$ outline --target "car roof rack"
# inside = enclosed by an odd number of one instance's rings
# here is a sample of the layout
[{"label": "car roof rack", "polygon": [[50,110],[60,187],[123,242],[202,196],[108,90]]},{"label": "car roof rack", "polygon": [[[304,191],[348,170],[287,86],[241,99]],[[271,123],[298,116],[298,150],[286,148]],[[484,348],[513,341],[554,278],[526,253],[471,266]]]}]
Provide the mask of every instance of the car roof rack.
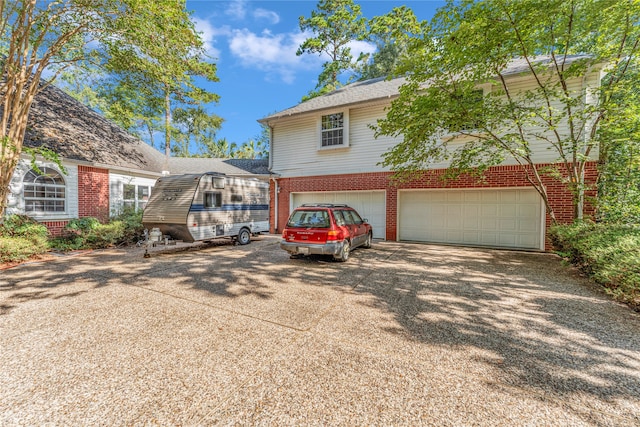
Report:
[{"label": "car roof rack", "polygon": [[339,204],[321,203],[305,203],[307,204],[302,204],[301,207],[349,207],[348,205],[344,204]]}]

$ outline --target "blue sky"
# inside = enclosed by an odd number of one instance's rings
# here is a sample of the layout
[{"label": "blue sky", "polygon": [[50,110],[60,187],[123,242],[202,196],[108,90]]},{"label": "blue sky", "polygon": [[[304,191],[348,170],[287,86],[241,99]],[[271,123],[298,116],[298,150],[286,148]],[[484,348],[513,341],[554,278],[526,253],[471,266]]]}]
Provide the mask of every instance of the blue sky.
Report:
[{"label": "blue sky", "polygon": [[[217,65],[219,82],[207,85],[208,89],[221,96],[220,102],[207,108],[212,112],[226,119],[217,137],[240,144],[259,135],[261,130],[257,120],[272,113],[296,105],[305,94],[314,89],[323,64],[326,59],[313,55],[296,56],[296,50],[309,35],[302,34],[299,27],[299,16],[309,17],[317,5],[317,1],[295,0],[234,0],[187,0],[187,8],[194,13],[192,17],[206,44],[207,51]],[[421,1],[357,0],[365,17],[370,18],[388,13],[395,7],[405,5],[412,9],[419,20],[429,20],[437,7],[444,5],[444,1],[425,0]],[[352,52],[356,57],[360,51],[371,52],[374,47],[363,43],[352,46]]]}]

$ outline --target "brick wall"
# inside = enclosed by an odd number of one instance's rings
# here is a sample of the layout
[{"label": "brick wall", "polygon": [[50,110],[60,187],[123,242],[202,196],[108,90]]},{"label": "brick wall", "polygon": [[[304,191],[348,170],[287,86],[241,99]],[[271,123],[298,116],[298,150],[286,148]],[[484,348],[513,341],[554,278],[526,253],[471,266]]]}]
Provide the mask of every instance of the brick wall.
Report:
[{"label": "brick wall", "polygon": [[107,221],[109,217],[109,170],[85,166],[78,166],[78,218],[89,217],[94,217],[103,222]]},{"label": "brick wall", "polygon": [[[443,170],[426,170],[422,177],[409,182],[396,185],[392,180],[392,173],[387,172],[288,178],[278,179],[280,193],[274,194],[275,186],[271,184],[271,200],[277,200],[278,206],[277,231],[281,232],[289,216],[290,194],[300,192],[374,190],[386,190],[386,240],[396,240],[397,230],[397,206],[399,189],[438,189],[449,188],[453,189],[474,188],[531,187],[527,180],[526,169],[520,166],[495,166],[486,171],[482,180],[471,176],[462,176],[455,180],[442,181]],[[550,177],[542,177],[547,190],[550,202],[559,223],[567,223],[573,221],[573,208],[571,200],[571,194],[563,183]],[[597,177],[596,162],[587,164],[585,179],[587,185],[594,184]],[[591,216],[594,212],[593,206],[587,205],[584,213]],[[271,204],[271,218],[275,218],[275,203]],[[547,213],[546,218],[547,228],[551,223],[551,218]],[[587,198],[596,194],[592,191],[587,193]],[[272,233],[277,230],[272,220]],[[545,247],[550,248],[549,241]]]},{"label": "brick wall", "polygon": [[65,221],[41,221],[41,224],[45,225],[49,231],[52,236],[59,236],[61,235],[64,228],[68,223],[69,221],[63,220]]}]

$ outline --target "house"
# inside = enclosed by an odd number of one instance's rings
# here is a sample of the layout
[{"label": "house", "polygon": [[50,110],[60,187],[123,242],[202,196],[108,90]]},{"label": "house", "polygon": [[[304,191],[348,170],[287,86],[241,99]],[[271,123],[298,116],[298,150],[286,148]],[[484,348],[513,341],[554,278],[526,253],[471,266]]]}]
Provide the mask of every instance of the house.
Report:
[{"label": "house", "polygon": [[[414,241],[541,250],[551,248],[545,234],[551,220],[546,213],[542,199],[526,179],[523,169],[512,158],[486,172],[482,183],[468,176],[444,183],[440,178],[448,164],[433,165],[423,178],[397,186],[391,179],[393,172],[378,165],[383,153],[399,142],[391,137],[375,138],[370,126],[383,117],[392,100],[397,97],[405,78],[397,78],[392,80],[376,79],[354,83],[263,118],[258,122],[270,126],[271,136],[270,169],[272,173],[272,232],[281,232],[289,214],[296,207],[307,202],[346,203],[356,208],[373,226],[375,238],[402,241]],[[543,178],[559,222],[572,221],[571,194],[563,184],[551,178]],[[505,71],[508,85],[526,87],[534,82],[523,62],[515,60]],[[557,163],[557,156],[544,146],[534,147],[534,162],[539,165]],[[600,79],[599,69],[590,74],[576,79],[571,83],[583,87],[598,87]],[[586,174],[586,182],[596,182],[596,161],[589,163]],[[484,85],[483,90],[491,90],[491,85]]]},{"label": "house", "polygon": [[[58,234],[71,219],[92,216],[104,221],[126,207],[144,208],[156,180],[167,168],[164,155],[52,85],[43,88],[32,104],[24,146],[33,148],[44,147],[56,152],[61,160],[64,170],[55,163],[41,159],[36,160],[39,171],[33,169],[30,156],[23,153],[11,181],[6,214],[26,214],[46,225],[53,235]],[[267,160],[192,158],[169,158],[168,171],[173,174],[210,172],[214,171],[232,175],[256,177],[268,180]]]}]

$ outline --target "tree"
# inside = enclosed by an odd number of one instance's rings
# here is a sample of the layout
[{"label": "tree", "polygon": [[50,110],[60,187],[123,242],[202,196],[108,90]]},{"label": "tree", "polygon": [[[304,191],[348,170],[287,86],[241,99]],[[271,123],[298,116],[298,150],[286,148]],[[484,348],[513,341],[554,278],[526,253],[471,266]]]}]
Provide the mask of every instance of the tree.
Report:
[{"label": "tree", "polygon": [[[317,5],[317,10],[312,11],[310,18],[299,17],[300,30],[305,31],[310,31],[314,33],[314,37],[308,38],[301,44],[296,53],[299,56],[305,53],[323,55],[327,55],[330,59],[322,65],[323,70],[319,76],[316,90],[309,93],[305,99],[309,99],[334,90],[342,85],[339,79],[340,73],[356,68],[356,62],[348,45],[355,40],[362,40],[366,34],[366,19],[362,17],[360,5],[354,4],[353,0],[321,0]],[[363,60],[362,54],[357,60]]]},{"label": "tree", "polygon": [[412,36],[420,31],[420,26],[412,10],[405,6],[393,8],[388,14],[375,17],[368,22],[369,28],[366,39],[376,44],[377,50],[368,61],[364,63],[360,72],[360,80],[364,80],[376,78],[393,76],[396,70],[407,53],[409,42]]},{"label": "tree", "polygon": [[[630,64],[637,61],[639,34],[640,4],[632,1],[550,0],[543,3],[535,0],[511,1],[505,0],[451,1],[437,12],[430,24],[425,24],[421,35],[412,39],[407,63],[399,70],[409,73],[407,84],[401,88],[399,98],[394,100],[386,118],[377,122],[376,135],[402,136],[403,140],[384,155],[381,164],[395,170],[398,177],[411,178],[423,173],[431,164],[449,161],[448,176],[454,177],[464,173],[482,174],[486,169],[511,157],[520,165],[530,183],[541,195],[551,219],[555,222],[555,212],[550,204],[543,178],[545,174],[564,180],[572,193],[575,218],[582,218],[585,189],[585,168],[602,141],[598,137],[598,126],[615,105],[614,89],[620,84]],[[535,87],[525,89],[508,86],[505,69],[514,59],[519,57],[524,69],[535,83]],[[582,86],[571,84],[596,71],[602,67],[614,77],[608,80],[599,97]],[[535,162],[533,149],[535,145],[548,147],[558,158],[553,168],[540,168]]]},{"label": "tree", "polygon": [[[102,58],[106,71],[127,70],[130,64],[147,66],[154,81],[162,81],[169,92],[184,84],[184,70],[200,70],[201,65],[188,62],[194,52],[199,52],[201,44],[190,20],[183,0],[165,0],[150,2],[142,2],[135,0],[96,0],[89,2],[58,0],[43,2],[32,0],[18,0],[10,2],[0,0],[0,65],[2,74],[0,81],[1,116],[0,121],[0,216],[4,213],[10,181],[22,151],[29,110],[34,98],[43,87],[50,83],[71,64]],[[47,81],[41,84],[44,72],[52,73]]]},{"label": "tree", "polygon": [[[600,171],[598,179],[598,209],[599,219],[609,222],[640,223],[640,68],[636,66],[630,68],[611,94],[615,101],[612,107],[602,121],[598,131],[599,138],[602,142],[600,153]],[[607,87],[607,80],[618,76],[612,75],[605,78],[605,87]]]},{"label": "tree", "polygon": [[[141,43],[144,49],[140,52],[140,46],[124,43],[117,39],[109,39],[106,44],[108,61],[105,65],[109,72],[133,87],[141,88],[142,104],[152,109],[157,107],[158,100],[162,99],[164,115],[165,151],[165,170],[168,170],[168,160],[171,154],[172,133],[178,129],[172,125],[172,111],[174,106],[205,104],[218,101],[219,96],[196,85],[195,78],[200,77],[213,82],[219,81],[216,75],[216,65],[207,61],[202,42],[189,19],[185,19],[188,15],[174,14],[157,18],[149,23],[148,19],[137,21],[133,24],[150,30],[148,43]],[[159,27],[161,31],[151,32],[155,28]],[[158,7],[149,5],[151,9]]]},{"label": "tree", "polygon": [[173,151],[178,155],[184,157],[190,156],[190,146],[192,143],[201,150],[208,148],[208,142],[215,140],[216,133],[222,126],[223,119],[216,115],[207,113],[201,105],[196,107],[178,108],[174,110],[174,123],[182,130],[182,134],[179,134],[177,139],[179,143],[178,149]]}]

